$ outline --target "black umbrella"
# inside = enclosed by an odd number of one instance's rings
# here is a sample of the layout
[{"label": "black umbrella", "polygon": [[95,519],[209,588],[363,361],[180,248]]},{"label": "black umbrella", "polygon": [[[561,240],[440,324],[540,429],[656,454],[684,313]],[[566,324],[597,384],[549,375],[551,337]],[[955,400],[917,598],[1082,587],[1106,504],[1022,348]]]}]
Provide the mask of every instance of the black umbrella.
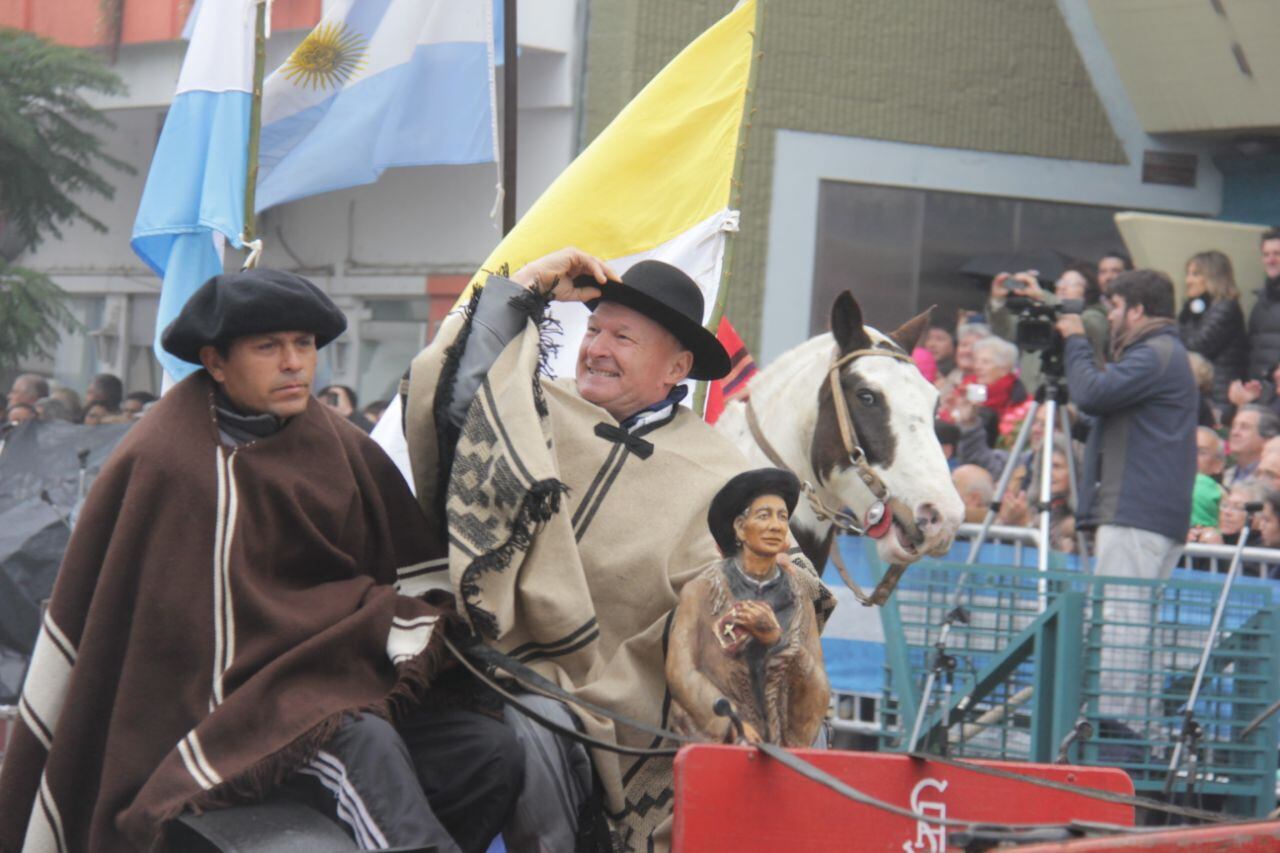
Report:
[{"label": "black umbrella", "polygon": [[1039,280],[1043,282],[1054,282],[1073,261],[1071,257],[1055,250],[1044,250],[1040,251],[997,253],[974,256],[961,265],[959,272],[988,280],[1002,273],[1016,273],[1030,271],[1035,271]]},{"label": "black umbrella", "polygon": [[0,455],[0,703],[4,703],[22,677],[17,662],[26,660],[38,633],[42,602],[49,597],[70,534],[69,520],[80,498],[82,469],[87,488],[130,425],[80,426],[62,422],[29,421],[9,432]]}]

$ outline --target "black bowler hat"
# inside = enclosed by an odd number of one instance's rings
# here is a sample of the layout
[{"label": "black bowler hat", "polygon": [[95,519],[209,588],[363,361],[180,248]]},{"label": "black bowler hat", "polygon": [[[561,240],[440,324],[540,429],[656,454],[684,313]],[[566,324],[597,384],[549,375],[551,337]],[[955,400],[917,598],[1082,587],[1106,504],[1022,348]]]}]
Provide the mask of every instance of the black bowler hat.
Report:
[{"label": "black bowler hat", "polygon": [[762,468],[741,473],[730,479],[713,498],[707,516],[708,527],[722,553],[728,555],[737,551],[736,536],[733,525],[734,520],[746,510],[758,498],[765,495],[775,495],[783,499],[789,515],[793,513],[799,497],[800,483],[796,475],[789,471],[777,468]]},{"label": "black bowler hat", "polygon": [[630,267],[621,277],[621,284],[611,281],[602,285],[588,276],[575,279],[576,284],[600,288],[601,298],[585,303],[593,312],[601,301],[615,302],[630,308],[653,320],[673,334],[695,356],[689,378],[699,380],[719,379],[728,374],[731,367],[730,357],[718,339],[702,325],[704,298],[698,285],[687,275],[675,266],[657,260],[644,260]]},{"label": "black bowler hat", "polygon": [[254,269],[237,273],[214,276],[202,285],[188,300],[180,313],[164,331],[161,340],[164,350],[185,361],[200,364],[199,350],[205,345],[219,345],[244,336],[283,331],[301,331],[315,334],[317,348],[323,347],[344,332],[347,325],[345,316],[326,294],[310,281],[293,273],[269,269]]}]

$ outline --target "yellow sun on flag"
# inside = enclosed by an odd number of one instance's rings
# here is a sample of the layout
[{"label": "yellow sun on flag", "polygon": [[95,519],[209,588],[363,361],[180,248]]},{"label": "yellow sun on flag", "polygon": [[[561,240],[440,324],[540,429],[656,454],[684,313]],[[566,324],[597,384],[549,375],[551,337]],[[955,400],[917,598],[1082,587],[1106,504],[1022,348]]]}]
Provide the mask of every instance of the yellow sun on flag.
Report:
[{"label": "yellow sun on flag", "polygon": [[343,22],[322,24],[310,33],[292,54],[282,69],[284,76],[300,86],[319,89],[335,88],[346,82],[363,64],[367,41],[359,34],[351,32]]}]

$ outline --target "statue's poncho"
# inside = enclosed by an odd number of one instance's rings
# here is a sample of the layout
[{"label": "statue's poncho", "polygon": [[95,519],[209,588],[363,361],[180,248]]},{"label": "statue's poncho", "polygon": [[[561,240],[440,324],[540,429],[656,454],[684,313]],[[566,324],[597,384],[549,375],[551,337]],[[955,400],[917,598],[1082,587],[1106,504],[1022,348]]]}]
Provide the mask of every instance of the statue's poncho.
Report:
[{"label": "statue's poncho", "polygon": [[[488,644],[529,665],[574,694],[638,720],[667,727],[669,702],[664,673],[665,641],[681,586],[720,555],[706,526],[707,507],[719,487],[749,465],[735,447],[683,406],[663,425],[623,437],[613,416],[578,396],[573,380],[539,381],[541,300],[524,299],[530,318],[525,330],[507,345],[477,391],[454,445],[445,417],[457,362],[470,328],[463,314],[451,315],[430,347],[413,362],[406,416],[406,432],[419,500],[429,516],[448,518],[450,579],[461,600],[459,607]],[[604,788],[606,805],[625,846],[643,849],[652,833],[671,815],[671,759],[630,757],[594,750],[593,759]],[[590,735],[630,746],[657,747],[654,737],[578,712]]]},{"label": "statue's poncho", "polygon": [[188,807],[213,806],[259,796],[316,750],[350,711],[388,715],[428,680],[438,665],[440,610],[396,592],[395,584],[437,549],[395,465],[369,438],[315,400],[273,435],[233,449],[219,443],[211,379],[201,370],[170,390],[124,438],[94,483],[70,541],[40,633],[20,704],[21,716],[0,774],[0,850],[107,851],[154,848],[163,822]]},{"label": "statue's poncho", "polygon": [[[683,588],[669,647],[668,670],[675,701],[672,714],[675,730],[701,737],[727,728],[727,721],[714,715],[714,703],[722,697],[730,700],[744,722],[750,724],[766,742],[791,747],[809,747],[814,743],[829,703],[830,690],[824,669],[819,633],[835,603],[832,595],[808,568],[781,567],[774,578],[761,583],[747,577],[735,558],[711,565]],[[763,601],[773,609],[782,636],[769,648],[752,638],[734,648],[715,636],[719,621],[740,601]]]}]

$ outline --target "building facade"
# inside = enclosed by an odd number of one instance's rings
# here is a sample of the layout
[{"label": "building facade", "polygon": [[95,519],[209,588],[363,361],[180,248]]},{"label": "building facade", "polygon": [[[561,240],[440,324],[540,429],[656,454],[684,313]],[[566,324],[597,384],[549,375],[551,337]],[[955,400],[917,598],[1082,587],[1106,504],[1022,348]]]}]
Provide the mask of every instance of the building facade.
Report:
[{"label": "building facade", "polygon": [[[986,282],[958,272],[974,256],[1052,249],[1085,260],[1124,246],[1113,217],[1122,210],[1265,223],[1280,220],[1280,53],[1269,48],[1280,33],[1280,5],[1270,0],[1146,0],[762,0],[758,69],[743,170],[741,231],[735,238],[727,312],[759,359],[766,362],[826,326],[826,312],[838,291],[852,289],[871,323],[889,327],[934,303],[941,323],[981,303]],[[385,397],[462,285],[501,237],[490,218],[497,168],[487,165],[392,170],[377,183],[282,205],[260,217],[267,264],[301,271],[329,290],[352,317],[352,329],[332,349],[322,380],[350,384],[366,399]],[[109,233],[77,228],[20,260],[55,275],[92,333],[65,338],[53,363],[30,365],[74,386],[101,369],[122,375],[130,389],[155,389],[159,376],[150,352],[159,282],[129,251],[128,237],[154,145],[180,68],[187,0],[120,0],[121,20],[104,28],[99,0],[62,0],[57,11],[31,1],[0,5],[0,24],[24,27],[75,44],[100,44],[105,30],[119,35],[116,65],[131,94],[101,104],[115,124],[109,151],[136,166],[135,176],[115,175],[116,198],[90,205]],[[562,169],[674,55],[733,6],[729,0],[527,0],[520,4],[519,210],[525,210]],[[277,0],[267,67],[278,65],[323,12],[322,0]],[[1211,247],[1188,244],[1185,255]]]},{"label": "building facade", "polygon": [[[1243,133],[1270,140],[1266,127],[1280,126],[1280,100],[1253,92],[1270,80],[1275,51],[1262,50],[1280,26],[1280,5],[1262,1],[1225,4],[1239,20],[1225,26],[1211,3],[1189,0],[1119,3],[1108,0],[772,0],[764,6],[757,87],[744,172],[741,233],[735,246],[728,314],[764,362],[826,327],[826,312],[838,291],[852,289],[871,323],[891,326],[935,303],[937,320],[952,322],[957,309],[980,305],[985,282],[958,273],[973,256],[1052,249],[1086,259],[1124,247],[1112,217],[1119,211],[1148,211],[1185,216],[1280,219],[1260,182],[1280,180],[1275,155],[1243,150],[1235,143]],[[724,11],[726,3],[679,0],[593,0],[589,33],[587,129],[597,133],[643,82]],[[1159,55],[1164,69],[1193,64],[1203,52],[1205,85],[1193,87],[1150,70],[1140,82],[1135,76]],[[1162,122],[1147,103],[1160,99],[1203,102],[1205,109],[1165,108],[1188,119],[1180,125]],[[1241,40],[1255,76],[1241,81],[1233,58],[1233,38]],[[1207,104],[1247,97],[1250,109],[1214,112]]]}]

